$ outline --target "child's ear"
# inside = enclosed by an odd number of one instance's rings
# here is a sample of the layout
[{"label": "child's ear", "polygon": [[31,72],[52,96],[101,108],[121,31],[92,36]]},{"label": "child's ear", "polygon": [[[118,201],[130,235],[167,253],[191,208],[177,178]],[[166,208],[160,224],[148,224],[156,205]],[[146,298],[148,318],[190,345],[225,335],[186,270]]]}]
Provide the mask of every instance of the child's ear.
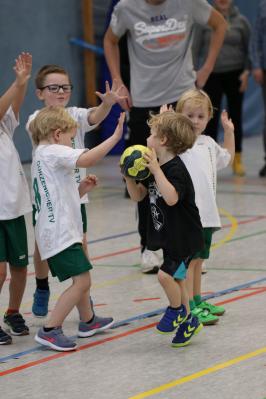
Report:
[{"label": "child's ear", "polygon": [[162,145],[165,145],[167,142],[167,137],[166,136],[162,136],[160,139]]},{"label": "child's ear", "polygon": [[39,100],[43,100],[42,91],[43,90],[37,89],[36,88],[35,94],[36,92],[36,96],[37,96]]},{"label": "child's ear", "polygon": [[57,129],[53,131],[53,137],[55,142],[58,143],[60,139],[60,135],[61,131],[60,129]]}]

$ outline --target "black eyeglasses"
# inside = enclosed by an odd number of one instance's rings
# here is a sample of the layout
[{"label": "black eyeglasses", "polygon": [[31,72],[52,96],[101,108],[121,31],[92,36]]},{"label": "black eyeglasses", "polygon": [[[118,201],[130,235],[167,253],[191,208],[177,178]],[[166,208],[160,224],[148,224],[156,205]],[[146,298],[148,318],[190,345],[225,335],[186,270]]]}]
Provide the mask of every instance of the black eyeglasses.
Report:
[{"label": "black eyeglasses", "polygon": [[47,88],[49,91],[50,92],[54,93],[58,93],[61,88],[64,91],[62,92],[68,93],[72,91],[73,87],[73,85],[69,84],[60,85],[56,84],[52,84],[40,88],[40,90],[43,90]]}]

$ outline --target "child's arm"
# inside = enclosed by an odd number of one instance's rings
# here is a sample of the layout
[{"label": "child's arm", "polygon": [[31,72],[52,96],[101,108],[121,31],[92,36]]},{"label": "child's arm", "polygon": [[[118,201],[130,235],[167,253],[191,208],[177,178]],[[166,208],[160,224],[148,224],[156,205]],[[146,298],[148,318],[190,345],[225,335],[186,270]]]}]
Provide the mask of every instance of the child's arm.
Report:
[{"label": "child's arm", "polygon": [[32,68],[32,58],[31,54],[27,53],[21,53],[15,61],[14,69],[16,74],[16,79],[15,83],[16,89],[16,93],[14,97],[11,105],[16,118],[18,121],[19,112],[25,96],[27,88],[28,82],[29,81]]},{"label": "child's arm", "polygon": [[223,110],[221,114],[221,121],[224,131],[224,142],[223,147],[227,149],[231,156],[231,158],[230,165],[233,162],[235,154],[235,143],[234,130],[234,126],[232,120],[228,118],[228,114],[227,111]]},{"label": "child's arm", "polygon": [[98,183],[98,178],[94,175],[91,174],[87,176],[82,180],[81,181],[79,185],[79,190],[80,198],[81,198],[87,193],[93,189]]},{"label": "child's arm", "polygon": [[102,102],[99,106],[94,108],[89,114],[88,119],[89,124],[92,125],[101,123],[109,113],[113,105],[118,102],[126,99],[128,97],[122,96],[121,97],[121,92],[123,88],[123,85],[118,85],[118,80],[114,79],[111,89],[110,88],[108,81],[106,81],[106,92],[103,94],[99,92],[96,92],[96,95],[100,98]]},{"label": "child's arm", "polygon": [[154,176],[155,179],[159,190],[164,199],[167,204],[167,205],[171,206],[175,205],[178,201],[179,197],[177,192],[175,188],[168,180],[164,174],[158,162],[156,153],[154,148],[150,148],[152,150],[144,154],[144,158],[146,161],[146,165]]},{"label": "child's arm", "polygon": [[100,144],[92,149],[85,152],[81,154],[76,163],[76,166],[84,168],[89,167],[96,164],[100,160],[118,143],[122,136],[123,132],[123,126],[125,118],[125,113],[121,113],[118,122],[117,126],[112,136],[111,136]]},{"label": "child's arm", "polygon": [[130,198],[134,201],[138,202],[143,200],[147,194],[147,190],[145,186],[144,186],[140,183],[137,184],[135,180],[126,176],[124,176],[126,183],[127,188]]},{"label": "child's arm", "polygon": [[[21,90],[21,83],[23,79],[23,71],[21,77],[21,68],[24,69],[24,64],[29,58],[30,66],[30,70],[31,68],[31,55],[27,53],[23,53],[18,56],[18,59],[16,59],[16,63],[14,67],[14,69],[16,73],[16,79],[9,88],[0,98],[0,120],[3,120],[2,119],[6,113],[11,104],[17,120],[18,118],[18,113],[15,109],[14,111],[13,105],[15,102],[15,107],[16,109],[16,99],[17,97],[19,101]],[[26,86],[25,89],[26,91]],[[23,97],[24,99],[24,94]]]}]

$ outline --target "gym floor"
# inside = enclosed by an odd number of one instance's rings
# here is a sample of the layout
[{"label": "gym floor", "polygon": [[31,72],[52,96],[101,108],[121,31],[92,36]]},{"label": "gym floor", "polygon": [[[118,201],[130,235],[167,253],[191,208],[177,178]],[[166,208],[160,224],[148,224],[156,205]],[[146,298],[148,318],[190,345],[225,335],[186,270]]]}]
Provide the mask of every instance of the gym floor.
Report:
[{"label": "gym floor", "polygon": [[[263,163],[262,137],[252,137],[244,140],[244,161],[247,171],[247,177],[233,177],[230,167],[219,173],[217,199],[223,227],[214,237],[211,256],[207,263],[207,273],[202,277],[204,295],[210,297],[210,302],[225,306],[226,312],[215,326],[206,326],[191,342],[188,347],[176,349],[171,347],[171,336],[163,336],[156,333],[155,326],[167,305],[167,301],[155,275],[143,275],[140,270],[139,238],[136,229],[135,204],[124,197],[124,187],[118,167],[118,157],[110,156],[89,171],[99,176],[99,187],[90,194],[90,202],[87,207],[88,225],[88,248],[94,268],[92,272],[93,286],[91,292],[97,315],[113,316],[116,322],[113,329],[89,338],[78,339],[78,351],[61,354],[39,346],[33,339],[38,328],[44,323],[44,319],[34,318],[31,312],[32,296],[35,289],[34,270],[32,260],[34,240],[31,215],[27,215],[30,261],[27,286],[21,310],[30,328],[30,336],[13,337],[13,344],[0,347],[1,398],[10,399],[21,398],[49,398],[66,399],[87,397],[93,399],[177,399],[205,398],[226,399],[266,399],[266,319],[265,315],[266,293],[265,229],[266,215],[266,178],[258,178],[258,171]],[[73,336],[77,335],[78,315],[74,310],[64,324],[65,335]],[[50,277],[51,290],[50,309],[69,282],[61,283]],[[8,280],[1,294],[1,317],[8,305]],[[30,166],[25,164],[25,171],[29,177]]]}]

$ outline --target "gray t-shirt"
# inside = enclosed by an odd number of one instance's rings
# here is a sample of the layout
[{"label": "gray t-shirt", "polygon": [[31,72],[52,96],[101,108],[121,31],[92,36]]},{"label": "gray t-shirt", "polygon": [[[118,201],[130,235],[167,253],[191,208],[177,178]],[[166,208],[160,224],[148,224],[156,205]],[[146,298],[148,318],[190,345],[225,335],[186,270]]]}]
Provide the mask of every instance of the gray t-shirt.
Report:
[{"label": "gray t-shirt", "polygon": [[211,14],[211,7],[206,0],[165,0],[161,5],[152,5],[143,0],[120,0],[114,9],[111,20],[110,26],[114,34],[120,38],[127,31],[130,64],[131,92],[134,107],[152,107],[176,101],[185,90],[194,86],[196,76],[193,67],[191,51],[191,47],[193,36],[193,27],[195,23],[206,25]]}]

